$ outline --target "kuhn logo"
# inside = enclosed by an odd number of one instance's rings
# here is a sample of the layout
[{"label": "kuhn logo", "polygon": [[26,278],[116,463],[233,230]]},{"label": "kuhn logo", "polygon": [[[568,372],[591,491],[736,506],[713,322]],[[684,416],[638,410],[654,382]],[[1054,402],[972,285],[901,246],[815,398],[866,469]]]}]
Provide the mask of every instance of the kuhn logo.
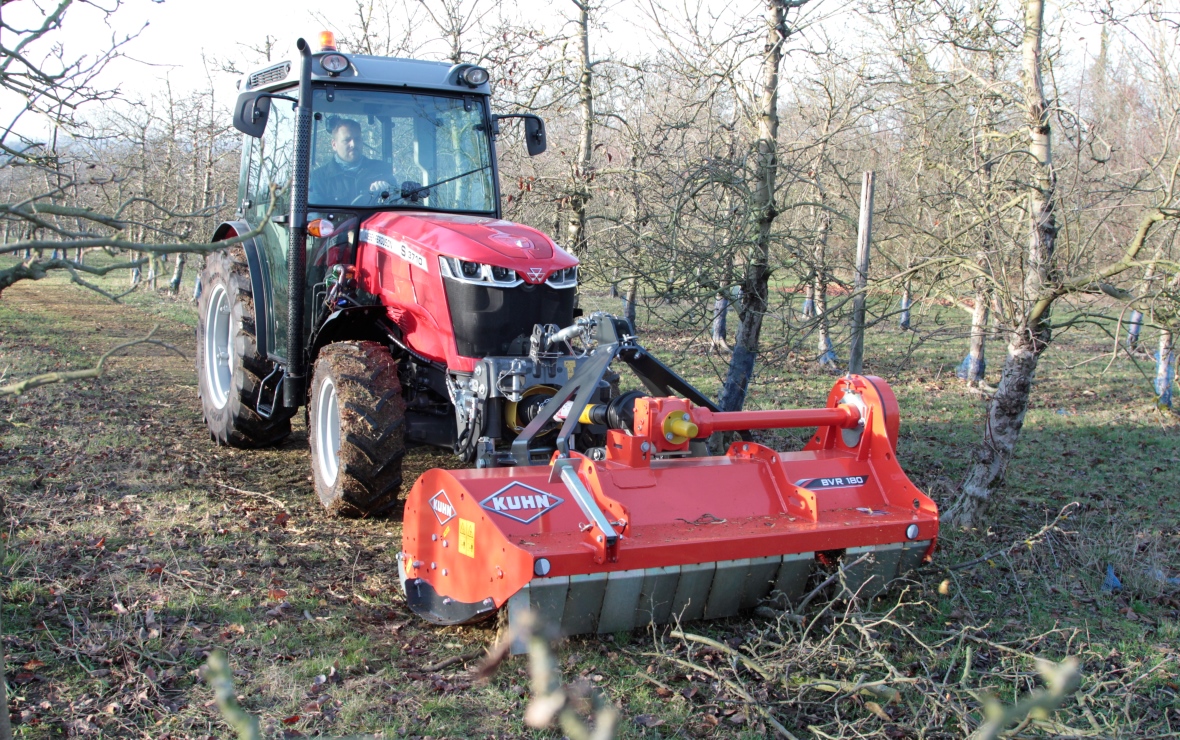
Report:
[{"label": "kuhn logo", "polygon": [[545,273],[543,268],[537,267],[530,267],[527,272],[527,278],[530,283],[538,283],[542,281]]},{"label": "kuhn logo", "polygon": [[481,501],[481,506],[487,510],[525,524],[531,523],[545,513],[563,503],[564,499],[553,494],[542,491],[521,483],[514,482]]},{"label": "kuhn logo", "polygon": [[456,516],[455,508],[446,496],[445,491],[441,490],[429,500],[429,504],[441,526]]}]

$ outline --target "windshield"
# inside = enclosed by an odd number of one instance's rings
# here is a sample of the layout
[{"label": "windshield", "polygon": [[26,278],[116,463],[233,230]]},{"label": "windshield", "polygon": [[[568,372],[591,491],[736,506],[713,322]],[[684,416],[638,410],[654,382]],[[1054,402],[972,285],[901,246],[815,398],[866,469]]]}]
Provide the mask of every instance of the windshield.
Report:
[{"label": "windshield", "polygon": [[312,165],[309,186],[309,206],[353,206],[370,207],[403,206],[451,211],[494,212],[493,174],[482,99],[472,96],[463,98],[336,87],[313,89]]}]

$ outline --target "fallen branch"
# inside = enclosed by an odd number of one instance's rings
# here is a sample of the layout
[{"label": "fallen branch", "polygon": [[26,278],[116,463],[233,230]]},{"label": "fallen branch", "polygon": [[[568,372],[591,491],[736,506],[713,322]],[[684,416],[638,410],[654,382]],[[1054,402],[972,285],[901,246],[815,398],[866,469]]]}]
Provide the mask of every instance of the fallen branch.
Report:
[{"label": "fallen branch", "polygon": [[463,663],[471,662],[485,655],[485,651],[481,650],[465,654],[449,657],[438,662],[423,666],[420,670],[427,673],[440,671],[453,665]]},{"label": "fallen branch", "polygon": [[985,711],[989,717],[988,721],[969,736],[969,740],[995,740],[1008,727],[1029,717],[1047,719],[1047,714],[1057,709],[1067,697],[1071,695],[1079,688],[1081,679],[1080,665],[1076,658],[1071,657],[1058,664],[1054,664],[1047,661],[1038,661],[1038,669],[1048,685],[1048,689],[1031,693],[1015,705],[1004,707],[993,701],[985,705]]},{"label": "fallen branch", "polygon": [[1077,502],[1071,502],[1062,508],[1055,518],[1031,536],[1013,542],[1008,546],[988,553],[972,560],[943,567],[948,571],[957,571],[975,566],[999,556],[1010,553],[1023,546],[1031,547],[1036,544],[1062,520],[1067,518],[1074,508],[1081,505]]},{"label": "fallen branch", "polygon": [[289,511],[283,502],[267,494],[250,491],[234,487],[217,480],[211,481],[216,485],[236,493],[260,498],[269,502],[281,508],[285,511]]},{"label": "fallen branch", "polygon": [[746,655],[718,641],[698,635],[674,630],[669,633],[671,637],[703,644],[722,652],[735,658],[748,668],[758,674],[765,680],[774,680],[773,673]]},{"label": "fallen branch", "polygon": [[32,389],[46,385],[62,382],[92,378],[98,378],[102,376],[106,360],[116,353],[127,348],[141,344],[153,344],[175,352],[182,357],[186,356],[175,346],[152,338],[159,328],[158,323],[145,337],[118,345],[102,355],[94,367],[82,370],[61,371],[42,374],[0,387],[0,397],[11,396],[18,396]]}]

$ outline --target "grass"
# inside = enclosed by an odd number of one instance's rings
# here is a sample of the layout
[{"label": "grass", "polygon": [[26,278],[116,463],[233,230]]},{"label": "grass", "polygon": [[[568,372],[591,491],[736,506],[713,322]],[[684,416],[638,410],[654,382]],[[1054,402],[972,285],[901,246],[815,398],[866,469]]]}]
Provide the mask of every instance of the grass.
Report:
[{"label": "grass", "polygon": [[[528,683],[523,660],[513,659],[483,683],[461,665],[430,672],[431,663],[473,651],[495,639],[493,626],[437,629],[418,621],[405,607],[395,585],[398,522],[333,520],[322,513],[312,491],[303,423],[279,449],[244,451],[213,447],[201,419],[192,361],[138,346],[112,361],[102,380],[43,388],[0,403],[0,486],[6,495],[6,553],[0,566],[4,635],[17,736],[224,737],[227,731],[197,670],[211,649],[227,651],[243,706],[260,716],[269,735],[380,732],[386,736],[481,737],[553,736],[523,726]],[[1150,388],[1124,357],[1103,373],[1110,342],[1091,328],[1064,333],[1042,363],[1020,448],[984,528],[944,532],[936,561],[891,598],[845,612],[841,602],[816,605],[805,626],[783,617],[754,617],[685,626],[763,662],[772,680],[732,666],[723,651],[647,632],[567,640],[555,652],[566,679],[599,688],[622,711],[621,737],[764,737],[773,718],[799,737],[960,737],[979,722],[988,692],[1009,702],[1040,684],[1032,659],[1080,656],[1084,683],[1052,724],[1027,724],[1024,735],[1161,736],[1180,726],[1177,674],[1180,599],[1152,574],[1180,572],[1180,427],[1153,407]],[[903,413],[899,458],[915,483],[946,504],[981,434],[982,401],[953,378],[964,344],[950,317],[935,311],[914,323],[951,339],[920,342],[882,323],[869,335],[867,369],[891,380]],[[0,370],[8,379],[90,365],[104,350],[161,324],[160,336],[191,354],[195,319],[188,301],[144,293],[119,306],[56,277],[11,288],[0,297]],[[756,377],[749,400],[754,408],[821,404],[834,379],[802,354],[784,351]],[[695,330],[668,328],[663,308],[639,316],[645,345],[712,394],[725,367]],[[1018,542],[1076,500],[1078,513],[1038,541],[966,570],[944,569]],[[882,681],[899,691],[897,702],[829,686],[822,681]],[[408,460],[407,481],[429,467],[455,465],[448,455],[419,449]],[[1125,586],[1117,595],[1101,590],[1108,563]],[[799,434],[768,436],[780,448],[799,444]],[[989,346],[994,383],[1003,347]],[[587,308],[611,306],[605,298],[586,296]]]}]

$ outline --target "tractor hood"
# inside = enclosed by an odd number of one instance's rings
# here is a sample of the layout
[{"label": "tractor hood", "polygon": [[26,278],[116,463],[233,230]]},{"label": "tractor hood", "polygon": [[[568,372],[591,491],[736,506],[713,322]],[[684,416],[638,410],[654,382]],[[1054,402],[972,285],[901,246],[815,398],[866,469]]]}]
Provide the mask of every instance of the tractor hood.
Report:
[{"label": "tractor hood", "polygon": [[371,234],[375,232],[387,237],[404,242],[418,249],[436,265],[438,255],[513,269],[528,283],[542,283],[554,271],[578,265],[577,259],[557,246],[543,233],[533,228],[500,219],[460,215],[418,212],[384,212],[376,215],[365,221],[362,228]]}]

